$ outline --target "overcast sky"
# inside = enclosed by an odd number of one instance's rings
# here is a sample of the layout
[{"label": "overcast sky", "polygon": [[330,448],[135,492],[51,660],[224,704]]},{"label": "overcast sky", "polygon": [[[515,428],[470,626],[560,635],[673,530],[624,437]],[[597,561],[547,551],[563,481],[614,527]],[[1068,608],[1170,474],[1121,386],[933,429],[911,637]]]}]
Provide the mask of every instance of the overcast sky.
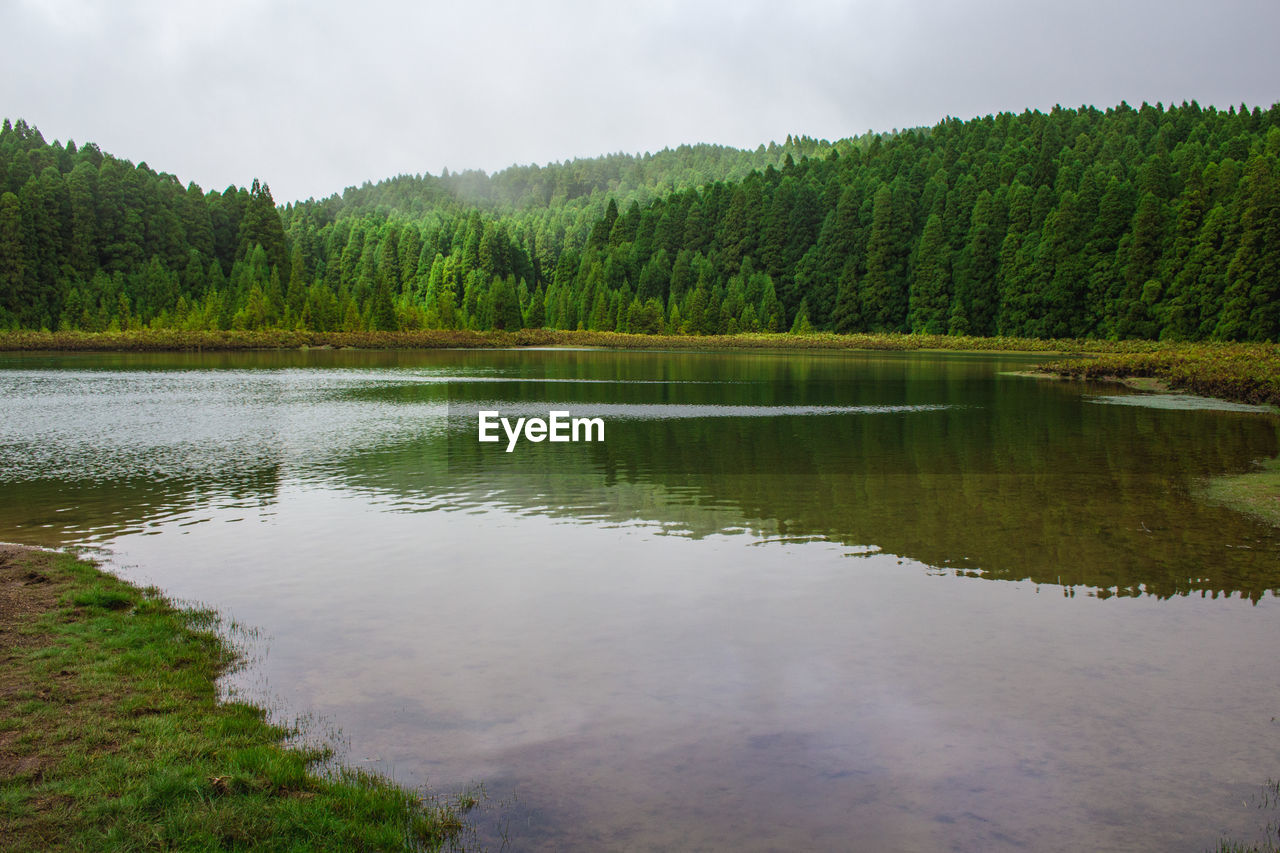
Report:
[{"label": "overcast sky", "polygon": [[262,177],[278,202],[330,194],[352,185],[397,174],[549,162],[619,151],[644,152],[696,141],[751,147],[795,133],[828,139],[1023,108],[1198,100],[1202,105],[1268,105],[1280,100],[1279,0],[1044,2],[1038,0],[709,2],[658,0],[622,3],[534,0],[444,3],[395,0],[0,0],[0,114],[39,126],[46,139],[95,141],[103,150],[216,190]]}]

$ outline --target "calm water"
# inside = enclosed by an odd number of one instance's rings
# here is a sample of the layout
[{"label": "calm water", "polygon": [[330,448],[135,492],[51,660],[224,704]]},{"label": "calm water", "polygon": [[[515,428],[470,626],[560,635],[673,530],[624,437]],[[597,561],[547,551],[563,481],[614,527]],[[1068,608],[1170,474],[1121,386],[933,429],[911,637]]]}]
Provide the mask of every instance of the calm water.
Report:
[{"label": "calm water", "polygon": [[[1280,538],[1266,526],[1195,498],[1198,482],[1280,452],[1276,416],[1143,398],[1119,389],[1017,377],[1028,357],[921,354],[626,353],[564,350],[403,353],[320,352],[215,356],[0,356],[0,540],[97,547],[123,575],[212,606],[261,632],[257,662],[239,685],[269,691],[285,715],[308,712],[341,728],[352,762],[445,792],[483,781],[491,799],[475,821],[484,844],[518,850],[1206,850],[1224,834],[1252,839],[1268,816],[1249,802],[1280,769]],[[606,419],[604,444],[478,444],[477,410],[527,416],[558,408]]]}]

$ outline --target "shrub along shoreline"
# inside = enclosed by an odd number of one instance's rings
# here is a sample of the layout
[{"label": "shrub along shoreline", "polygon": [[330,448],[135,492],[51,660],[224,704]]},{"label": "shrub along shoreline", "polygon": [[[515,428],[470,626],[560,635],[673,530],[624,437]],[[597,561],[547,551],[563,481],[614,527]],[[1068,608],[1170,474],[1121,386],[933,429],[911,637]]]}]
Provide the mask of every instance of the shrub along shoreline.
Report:
[{"label": "shrub along shoreline", "polygon": [[1150,350],[1158,346],[1146,341],[1062,341],[1021,338],[981,337],[918,334],[748,333],[729,335],[654,335],[578,330],[523,329],[516,331],[428,330],[404,331],[322,332],[284,329],[252,330],[192,331],[168,329],[139,329],[115,332],[43,331],[0,331],[0,351],[218,351],[312,347],[379,349],[410,349],[565,346],[629,349],[806,349],[941,350],[1062,352]]},{"label": "shrub along shoreline", "polygon": [[430,850],[457,841],[465,827],[461,814],[474,803],[465,796],[450,804],[428,801],[376,774],[332,766],[332,750],[288,743],[298,732],[267,722],[265,710],[245,703],[219,701],[216,680],[239,660],[236,650],[215,632],[219,619],[212,612],[178,608],[153,589],[139,589],[71,555],[0,544],[0,800],[0,838],[14,851],[183,849],[356,850]]},{"label": "shrub along shoreline", "polygon": [[1181,344],[1148,351],[1097,353],[1086,357],[1076,356],[1040,365],[1040,370],[1071,378],[1113,381],[1140,378],[1160,379],[1169,389],[1205,396],[1259,405],[1280,406],[1280,346],[1273,344]]}]

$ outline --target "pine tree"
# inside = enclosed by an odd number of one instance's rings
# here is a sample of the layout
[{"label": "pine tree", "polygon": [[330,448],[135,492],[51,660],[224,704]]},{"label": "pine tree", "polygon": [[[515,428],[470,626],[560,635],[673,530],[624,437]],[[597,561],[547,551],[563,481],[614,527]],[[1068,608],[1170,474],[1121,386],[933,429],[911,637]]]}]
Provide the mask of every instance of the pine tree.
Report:
[{"label": "pine tree", "polygon": [[833,327],[836,332],[844,334],[860,331],[863,329],[859,296],[860,290],[856,274],[856,262],[851,259],[846,262],[839,278],[836,303],[833,312]]},{"label": "pine tree", "polygon": [[81,161],[75,165],[66,180],[70,205],[71,225],[71,237],[68,260],[72,267],[85,279],[90,278],[99,265],[98,246],[100,239],[98,232],[95,197],[98,173],[96,169],[87,162]]},{"label": "pine tree", "polygon": [[928,218],[916,254],[909,293],[909,309],[908,320],[911,331],[916,333],[941,334],[946,331],[951,300],[951,280],[946,236],[941,217],[935,213]]},{"label": "pine tree", "polygon": [[616,200],[611,197],[607,204],[603,217],[594,224],[586,244],[587,249],[607,247],[609,241],[609,236],[618,217],[618,210]]},{"label": "pine tree", "polygon": [[526,328],[539,329],[546,325],[545,294],[543,287],[538,286],[532,295],[523,319],[523,326]]},{"label": "pine tree", "polygon": [[790,334],[807,334],[813,332],[813,326],[809,318],[807,301],[802,300],[790,329]]},{"label": "pine tree", "polygon": [[523,327],[515,279],[511,274],[504,278],[493,277],[490,289],[490,297],[492,320],[490,327],[497,330],[516,331]]},{"label": "pine tree", "polygon": [[0,321],[10,319],[17,320],[23,316],[26,308],[33,298],[34,283],[28,275],[29,260],[23,238],[23,217],[18,197],[10,191],[0,195],[0,308],[4,313]]},{"label": "pine tree", "polygon": [[883,332],[901,330],[906,313],[905,284],[901,279],[895,242],[898,232],[894,219],[893,193],[888,185],[882,185],[875,195],[871,230],[867,254],[867,271],[862,283],[860,299],[864,319],[869,330]]},{"label": "pine tree", "polygon": [[955,288],[952,308],[948,323],[949,334],[985,336],[995,334],[995,321],[998,303],[997,278],[1003,234],[998,217],[998,204],[993,194],[984,189],[978,196],[973,209],[967,241],[955,269]]},{"label": "pine tree", "polygon": [[1246,165],[1239,202],[1241,234],[1239,244],[1227,268],[1226,303],[1213,336],[1230,340],[1273,340],[1280,336],[1280,196],[1273,158],[1253,156]]},{"label": "pine tree", "polygon": [[262,246],[266,252],[269,265],[279,267],[286,278],[289,272],[289,257],[282,223],[268,186],[254,178],[237,236],[237,258],[245,258],[256,244]]}]

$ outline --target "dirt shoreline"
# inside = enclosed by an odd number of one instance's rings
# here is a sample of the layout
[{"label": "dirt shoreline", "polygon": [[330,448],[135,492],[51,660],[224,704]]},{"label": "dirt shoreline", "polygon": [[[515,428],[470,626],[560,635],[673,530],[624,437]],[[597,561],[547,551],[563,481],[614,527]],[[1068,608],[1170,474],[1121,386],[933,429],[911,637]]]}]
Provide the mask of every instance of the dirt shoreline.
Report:
[{"label": "dirt shoreline", "polygon": [[[13,700],[23,691],[32,687],[21,676],[21,669],[13,664],[19,651],[38,647],[50,640],[49,634],[37,632],[34,627],[39,617],[55,609],[60,588],[42,570],[48,554],[42,550],[3,542],[0,546],[0,709]],[[19,731],[3,729],[0,733],[0,784],[24,776],[40,778],[48,765],[39,755],[18,745]]]}]

